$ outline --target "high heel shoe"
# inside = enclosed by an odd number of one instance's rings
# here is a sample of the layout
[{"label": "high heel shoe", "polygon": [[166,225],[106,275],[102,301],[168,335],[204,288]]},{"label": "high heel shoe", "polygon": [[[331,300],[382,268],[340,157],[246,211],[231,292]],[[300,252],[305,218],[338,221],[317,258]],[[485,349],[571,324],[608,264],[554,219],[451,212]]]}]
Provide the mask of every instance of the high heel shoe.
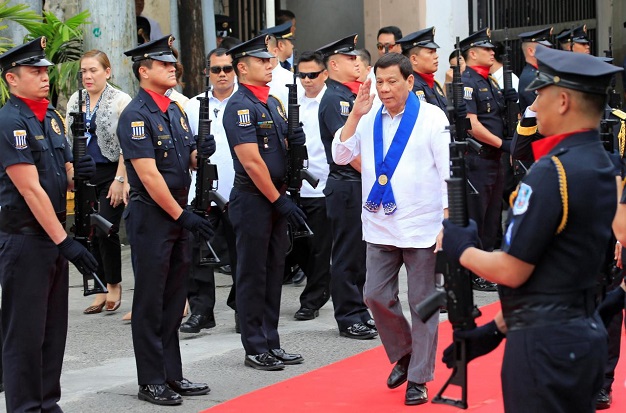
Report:
[{"label": "high heel shoe", "polygon": [[114,301],[106,301],[106,308],[105,308],[107,312],[113,312],[120,308],[121,303],[122,293],[121,288],[120,290],[120,295],[118,300]]},{"label": "high heel shoe", "polygon": [[101,313],[102,310],[105,306],[105,302],[103,302],[97,305],[93,305],[86,308],[83,312],[85,314],[94,314]]}]

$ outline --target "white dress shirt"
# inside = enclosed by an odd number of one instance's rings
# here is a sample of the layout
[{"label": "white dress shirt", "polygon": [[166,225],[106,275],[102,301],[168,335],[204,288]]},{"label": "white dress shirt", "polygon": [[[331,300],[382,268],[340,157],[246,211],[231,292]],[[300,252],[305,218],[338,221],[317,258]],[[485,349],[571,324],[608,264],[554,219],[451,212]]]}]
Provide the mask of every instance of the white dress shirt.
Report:
[{"label": "white dress shirt", "polygon": [[280,100],[284,107],[286,115],[288,112],[288,91],[287,84],[293,84],[294,80],[294,76],[292,72],[284,68],[278,64],[272,71],[272,81],[267,84],[270,88],[270,95],[274,96]]},{"label": "white dress shirt", "polygon": [[[503,67],[500,67],[497,71],[492,74],[492,75],[496,80],[500,88],[502,89],[504,88],[503,71]],[[519,94],[519,78],[514,74],[516,73],[511,73],[512,86]]]},{"label": "white dress shirt", "polygon": [[[420,110],[404,152],[390,181],[396,201],[397,209],[392,215],[385,215],[382,205],[375,214],[364,209],[362,213],[363,239],[370,243],[395,246],[399,248],[427,248],[433,246],[442,227],[443,211],[448,205],[446,180],[449,176],[449,132],[445,129],[449,124],[443,111],[434,105],[420,101]],[[336,132],[332,145],[333,160],[338,164],[347,164],[360,154],[362,170],[362,200],[364,204],[376,179],[373,137],[375,116],[380,106],[371,109],[359,122],[355,135],[342,143],[339,139],[342,129]],[[382,118],[383,140],[383,153],[386,154],[398,128],[404,112],[392,117],[383,107]]]},{"label": "white dress shirt", "polygon": [[318,114],[320,102],[328,86],[324,85],[322,89],[315,98],[309,98],[305,96],[300,97],[299,102],[300,120],[303,124],[303,128],[306,135],[306,143],[308,155],[308,171],[319,180],[318,186],[314,189],[308,182],[304,181],[300,193],[302,197],[311,198],[324,197],[323,192],[329,172],[329,167],[326,156],[324,146],[321,140]]},{"label": "white dress shirt", "polygon": [[[208,92],[211,123],[211,134],[214,135],[216,143],[216,151],[211,157],[211,162],[217,165],[219,178],[217,192],[228,200],[233,185],[234,177],[234,170],[232,157],[222,121],[225,106],[231,97],[239,87],[236,82],[232,94],[221,102],[213,96],[212,92]],[[193,134],[197,134],[199,115],[200,102],[197,97],[204,97],[204,92],[188,101],[184,108],[189,120],[189,125]],[[192,172],[192,181],[189,193],[189,203],[195,198],[196,173]]]}]

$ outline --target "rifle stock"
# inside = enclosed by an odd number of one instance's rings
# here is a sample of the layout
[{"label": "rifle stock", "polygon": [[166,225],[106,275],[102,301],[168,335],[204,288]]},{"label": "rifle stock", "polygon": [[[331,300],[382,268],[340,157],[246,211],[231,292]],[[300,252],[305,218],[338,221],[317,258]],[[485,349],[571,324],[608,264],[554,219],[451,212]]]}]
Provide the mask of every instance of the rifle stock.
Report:
[{"label": "rifle stock", "polygon": [[[75,206],[74,223],[71,230],[74,234],[73,238],[90,251],[95,228],[99,229],[108,237],[119,229],[97,213],[95,208],[98,202],[94,185],[85,180],[74,177],[75,183]],[[70,113],[73,119],[72,130],[74,137],[72,145],[73,158],[75,162],[87,153],[87,138],[85,134],[85,120],[82,108],[83,103],[82,96],[82,73],[79,71],[78,82],[78,111]],[[84,296],[106,293],[108,292],[106,288],[95,272],[90,272],[83,268],[77,267],[82,274],[83,280]]]},{"label": "rifle stock", "polygon": [[[226,208],[227,201],[217,193],[218,172],[217,165],[211,163],[209,158],[204,156],[199,149],[211,132],[211,124],[209,102],[209,98],[208,94],[211,88],[209,84],[209,62],[207,58],[205,78],[205,95],[197,98],[200,102],[197,136],[196,138],[198,149],[196,153],[197,161],[197,171],[196,180],[195,197],[192,203],[192,209],[194,213],[205,218],[208,217],[207,213],[211,205],[213,200],[223,213]],[[215,252],[208,240],[202,240],[198,233],[194,235],[199,244],[199,265],[219,265],[221,261]]]},{"label": "rifle stock", "polygon": [[[475,319],[480,313],[473,303],[473,296],[470,272],[454,261],[448,259],[443,251],[438,251],[435,272],[435,278],[443,277],[443,288],[435,281],[437,288],[434,294],[418,305],[416,309],[421,319],[425,321],[434,315],[443,304],[447,305],[448,318],[455,330],[468,330],[476,327]],[[467,226],[469,222],[467,202],[468,188],[469,184],[466,177],[464,156],[468,144],[464,133],[458,134],[457,129],[458,122],[452,122],[449,128],[451,137],[450,150],[450,178],[446,180],[448,188],[448,204],[449,220],[458,225]],[[452,373],[444,385],[431,402],[438,404],[446,404],[465,409],[467,408],[467,358],[466,343],[462,340],[455,340],[455,361]],[[460,69],[456,66],[453,70],[453,81],[449,88],[447,95],[451,97],[448,102],[449,119],[456,119],[455,114],[463,97],[463,85],[461,79]],[[461,387],[461,399],[455,399],[443,396],[449,385],[455,385]],[[459,57],[459,40],[457,36],[457,60]]]},{"label": "rifle stock", "polygon": [[[300,190],[302,185],[302,181],[305,180],[315,189],[320,181],[316,178],[307,170],[308,154],[306,145],[294,145],[290,143],[287,149],[287,189],[293,201],[300,207]],[[288,89],[288,136],[291,137],[295,129],[300,126],[296,79],[297,71],[297,65],[294,65],[294,79],[293,83],[285,85]],[[313,236],[313,232],[306,223],[299,228],[291,228],[292,236],[295,238]]]}]

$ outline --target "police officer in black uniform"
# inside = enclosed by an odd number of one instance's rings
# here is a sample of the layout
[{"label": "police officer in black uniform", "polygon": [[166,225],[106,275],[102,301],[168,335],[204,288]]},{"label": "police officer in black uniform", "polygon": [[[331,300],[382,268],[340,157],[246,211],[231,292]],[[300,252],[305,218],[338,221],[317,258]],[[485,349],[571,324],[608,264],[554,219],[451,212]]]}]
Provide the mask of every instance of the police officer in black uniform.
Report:
[{"label": "police officer in black uniform", "polygon": [[[505,97],[496,82],[489,74],[489,69],[494,61],[494,46],[490,41],[490,30],[486,28],[471,35],[460,42],[461,52],[468,66],[461,76],[464,86],[464,96],[468,114],[471,124],[471,136],[482,145],[481,151],[470,150],[466,157],[467,177],[478,192],[478,195],[469,197],[469,214],[477,223],[483,247],[486,251],[492,251],[496,246],[496,240],[501,221],[501,209],[504,178],[500,162],[502,151],[509,152],[510,141],[502,139],[504,133],[503,112],[505,99],[516,103],[518,97],[515,89],[509,89],[510,96]],[[473,287],[478,290],[495,291],[495,285],[478,277],[473,277]]]},{"label": "police officer in black uniform", "polygon": [[[190,168],[196,168],[196,143],[188,125],[187,117],[180,106],[165,96],[166,91],[176,85],[174,58],[171,47],[174,37],[166,36],[125,52],[133,61],[133,71],[140,84],[140,91],[124,110],[119,120],[117,132],[124,155],[130,186],[130,201],[124,215],[131,251],[135,282],[132,312],[132,336],[138,375],[139,399],[156,404],[171,405],[183,403],[181,396],[207,394],[210,390],[207,384],[191,382],[183,377],[178,335],[186,298],[186,282],[190,263],[189,230],[206,239],[212,235],[211,226],[206,219],[185,210],[190,183]],[[214,136],[207,136],[200,150],[208,158],[215,150]]]},{"label": "police officer in black uniform", "polygon": [[590,54],[590,42],[587,36],[587,30],[586,25],[581,25],[566,31],[563,31],[557,35],[557,40],[563,50],[582,53]]},{"label": "police officer in black uniform", "polygon": [[358,91],[358,64],[356,60],[355,44],[357,35],[353,34],[324,46],[316,50],[323,55],[329,75],[326,91],[320,102],[319,111],[320,136],[325,149],[330,171],[324,192],[326,199],[327,212],[331,225],[333,236],[331,279],[331,293],[335,316],[341,336],[357,339],[370,339],[377,336],[374,322],[363,300],[363,290],[366,272],[365,263],[366,245],[362,238],[361,210],[362,211],[360,160],[349,165],[336,165],[332,158],[331,148],[334,135],[345,123],[351,110]]},{"label": "police officer in black uniform", "polygon": [[536,77],[537,65],[537,60],[535,56],[535,51],[538,45],[542,45],[548,47],[554,47],[549,40],[553,30],[552,26],[543,29],[519,34],[521,41],[521,46],[526,63],[519,77],[519,101],[520,111],[523,115],[527,107],[531,105],[535,98],[535,93],[531,91],[527,91],[526,88]]},{"label": "police officer in black uniform", "polygon": [[436,51],[439,47],[434,41],[435,27],[430,27],[407,35],[396,42],[401,45],[403,54],[410,59],[414,73],[414,82],[413,91],[421,101],[427,102],[437,106],[447,113],[447,101],[441,86],[434,78],[435,73],[438,67],[438,56]]},{"label": "police officer in black uniform", "polygon": [[266,36],[262,35],[231,48],[228,52],[232,57],[240,87],[230,99],[224,110],[223,123],[233,158],[235,177],[229,201],[229,216],[235,233],[237,252],[236,281],[237,289],[236,303],[240,321],[241,338],[246,354],[243,364],[259,370],[282,370],[286,364],[299,364],[304,360],[301,355],[287,353],[281,348],[278,327],[283,272],[288,245],[287,224],[302,225],[306,216],[286,194],[286,149],[289,144],[305,145],[305,136],[301,127],[295,129],[293,136],[287,137],[287,118],[281,102],[269,93],[268,83],[272,77],[271,54],[267,51]]},{"label": "police officer in black uniform", "polygon": [[45,57],[46,37],[40,37],[26,44],[12,48],[0,56],[2,76],[9,89],[10,97],[0,111],[0,282],[2,286],[2,325],[4,381],[7,412],[61,412],[58,402],[61,396],[60,379],[68,325],[68,259],[80,269],[93,272],[98,268],[95,259],[82,245],[68,236],[65,230],[66,214],[66,191],[73,189],[73,176],[89,180],[95,173],[95,163],[88,154],[75,162],[72,170],[72,154],[66,138],[64,120],[48,101],[49,83],[47,67],[53,65]]},{"label": "police officer in black uniform", "polygon": [[[597,395],[601,388],[607,349],[607,333],[599,317],[595,313],[595,274],[599,271],[615,214],[617,191],[613,165],[602,145],[597,128],[603,112],[611,75],[622,70],[594,57],[539,47],[536,52],[539,63],[538,75],[528,88],[538,92],[534,105],[539,129],[547,136],[536,150],[537,161],[523,180],[512,203],[510,222],[503,241],[502,251],[490,253],[474,248],[478,242],[475,222],[464,228],[445,221],[443,246],[448,256],[458,258],[463,266],[499,284],[502,310],[491,323],[467,332],[455,332],[456,337],[468,339],[469,359],[485,354],[497,346],[505,332],[507,340],[502,369],[503,398],[506,412],[594,412]],[[452,355],[450,347],[445,353]]]}]

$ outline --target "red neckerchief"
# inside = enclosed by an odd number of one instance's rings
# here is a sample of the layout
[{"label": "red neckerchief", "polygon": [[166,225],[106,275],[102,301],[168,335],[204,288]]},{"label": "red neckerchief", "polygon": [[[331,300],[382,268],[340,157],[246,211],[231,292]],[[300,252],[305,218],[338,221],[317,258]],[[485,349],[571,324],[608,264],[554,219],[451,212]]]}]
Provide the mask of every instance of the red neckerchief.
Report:
[{"label": "red neckerchief", "polygon": [[538,160],[549,152],[555,147],[562,141],[568,137],[574,134],[591,130],[589,129],[583,129],[563,134],[555,135],[538,140],[531,143],[533,153],[535,160]]},{"label": "red neckerchief", "polygon": [[484,78],[487,79],[489,75],[490,66],[469,66]]},{"label": "red neckerchief", "polygon": [[146,89],[144,89],[152,98],[163,113],[166,113],[167,110],[171,102],[172,102],[170,98],[166,96],[162,95],[150,90]]},{"label": "red neckerchief", "polygon": [[357,81],[353,81],[351,82],[344,82],[343,85],[349,88],[353,94],[357,95],[359,90],[359,87],[364,83],[362,82]]},{"label": "red neckerchief", "polygon": [[528,63],[536,69],[538,69],[538,64]]},{"label": "red neckerchief", "polygon": [[434,73],[430,73],[426,74],[427,73],[421,73],[417,72],[418,75],[425,81],[428,86],[428,87],[432,89],[435,84],[435,75]]},{"label": "red neckerchief", "polygon": [[257,86],[248,84],[244,84],[244,86],[248,88],[262,103],[267,104],[268,96],[269,98],[270,87],[268,86]]},{"label": "red neckerchief", "polygon": [[45,118],[48,106],[50,102],[46,98],[38,101],[22,97],[20,96],[16,96],[20,99],[30,108],[40,122],[42,122]]}]

